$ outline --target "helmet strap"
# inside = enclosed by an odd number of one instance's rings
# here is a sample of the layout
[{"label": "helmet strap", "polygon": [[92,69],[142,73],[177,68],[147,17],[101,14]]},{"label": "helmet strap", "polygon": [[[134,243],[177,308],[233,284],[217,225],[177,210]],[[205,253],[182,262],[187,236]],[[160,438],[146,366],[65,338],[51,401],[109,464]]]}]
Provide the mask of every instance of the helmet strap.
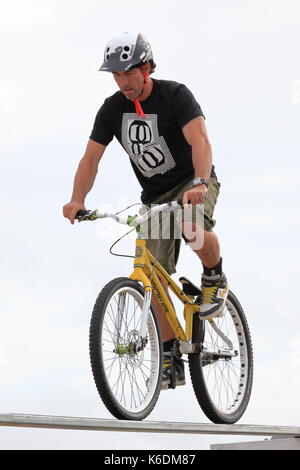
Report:
[{"label": "helmet strap", "polygon": [[[135,99],[134,100],[136,113],[138,116],[139,117],[145,118],[145,115],[140,102],[138,98],[137,98]],[[148,82],[149,78],[147,70],[147,66],[145,64],[140,67],[140,68],[142,72],[144,80],[144,84],[146,84]],[[144,90],[142,90],[141,95],[143,91]]]},{"label": "helmet strap", "polygon": [[[140,117],[145,118],[145,114],[143,110],[140,102],[138,98],[137,98],[133,100],[135,105],[136,114]],[[147,65],[145,64],[140,66],[141,71],[143,75],[144,80],[144,84],[146,84],[149,80],[149,76],[147,70]],[[141,94],[143,93],[144,87],[143,88]]]}]

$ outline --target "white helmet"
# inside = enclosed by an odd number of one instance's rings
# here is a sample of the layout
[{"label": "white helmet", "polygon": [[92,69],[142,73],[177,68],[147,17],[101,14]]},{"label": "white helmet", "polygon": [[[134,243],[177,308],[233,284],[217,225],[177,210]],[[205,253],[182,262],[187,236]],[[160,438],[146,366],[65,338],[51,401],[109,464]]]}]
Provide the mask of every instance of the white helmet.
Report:
[{"label": "white helmet", "polygon": [[104,52],[104,61],[99,70],[110,72],[125,70],[126,71],[135,66],[145,63],[150,62],[154,70],[155,66],[151,46],[145,37],[140,33],[136,34],[127,32],[122,33],[122,34],[112,38],[107,45]]}]

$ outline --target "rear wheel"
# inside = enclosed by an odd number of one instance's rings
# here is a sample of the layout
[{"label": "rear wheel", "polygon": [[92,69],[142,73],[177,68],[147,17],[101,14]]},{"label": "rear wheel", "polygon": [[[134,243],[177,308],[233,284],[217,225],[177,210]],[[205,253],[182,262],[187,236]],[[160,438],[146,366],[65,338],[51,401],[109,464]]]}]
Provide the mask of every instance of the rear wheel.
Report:
[{"label": "rear wheel", "polygon": [[241,306],[234,294],[230,291],[226,302],[226,306],[221,316],[209,321],[200,320],[198,315],[194,314],[193,325],[193,343],[203,343],[203,352],[189,355],[189,364],[192,383],[198,401],[203,411],[210,420],[215,423],[232,424],[239,420],[245,411],[249,401],[252,387],[253,373],[253,357],[250,333],[245,315]]},{"label": "rear wheel", "polygon": [[140,348],[139,339],[139,331],[141,322],[144,297],[144,290],[137,282],[127,278],[116,278],[108,283],[101,291],[94,306],[90,327],[90,357],[93,374],[97,389],[102,400],[110,412],[119,419],[142,420],[151,412],[159,396],[161,384],[162,364],[162,346],[159,327],[155,312],[151,306],[147,320],[147,331],[146,344]]}]

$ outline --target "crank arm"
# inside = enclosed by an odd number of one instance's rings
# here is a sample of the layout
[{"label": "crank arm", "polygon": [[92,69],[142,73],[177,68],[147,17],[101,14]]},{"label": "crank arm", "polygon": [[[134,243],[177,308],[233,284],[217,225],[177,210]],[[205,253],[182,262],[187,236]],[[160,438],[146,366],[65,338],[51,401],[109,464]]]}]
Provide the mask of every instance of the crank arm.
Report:
[{"label": "crank arm", "polygon": [[227,345],[232,352],[233,349],[233,345],[232,343],[226,335],[218,328],[213,319],[212,318],[209,322],[211,326],[214,330],[222,339]]}]

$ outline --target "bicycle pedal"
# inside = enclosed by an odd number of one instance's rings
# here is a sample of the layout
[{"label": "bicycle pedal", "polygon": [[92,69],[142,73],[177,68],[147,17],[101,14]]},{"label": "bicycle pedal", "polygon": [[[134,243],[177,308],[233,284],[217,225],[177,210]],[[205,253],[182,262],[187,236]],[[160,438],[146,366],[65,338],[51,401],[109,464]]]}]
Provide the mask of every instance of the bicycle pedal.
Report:
[{"label": "bicycle pedal", "polygon": [[168,390],[169,388],[169,384],[164,382],[161,383],[161,390]]},{"label": "bicycle pedal", "polygon": [[173,387],[170,381],[167,382],[169,383],[164,383],[167,381],[163,381],[161,384],[161,390],[168,390],[172,389],[172,390],[176,389],[177,386],[181,386],[186,385],[186,381],[184,380],[180,381],[176,381],[175,387],[174,385]]}]

